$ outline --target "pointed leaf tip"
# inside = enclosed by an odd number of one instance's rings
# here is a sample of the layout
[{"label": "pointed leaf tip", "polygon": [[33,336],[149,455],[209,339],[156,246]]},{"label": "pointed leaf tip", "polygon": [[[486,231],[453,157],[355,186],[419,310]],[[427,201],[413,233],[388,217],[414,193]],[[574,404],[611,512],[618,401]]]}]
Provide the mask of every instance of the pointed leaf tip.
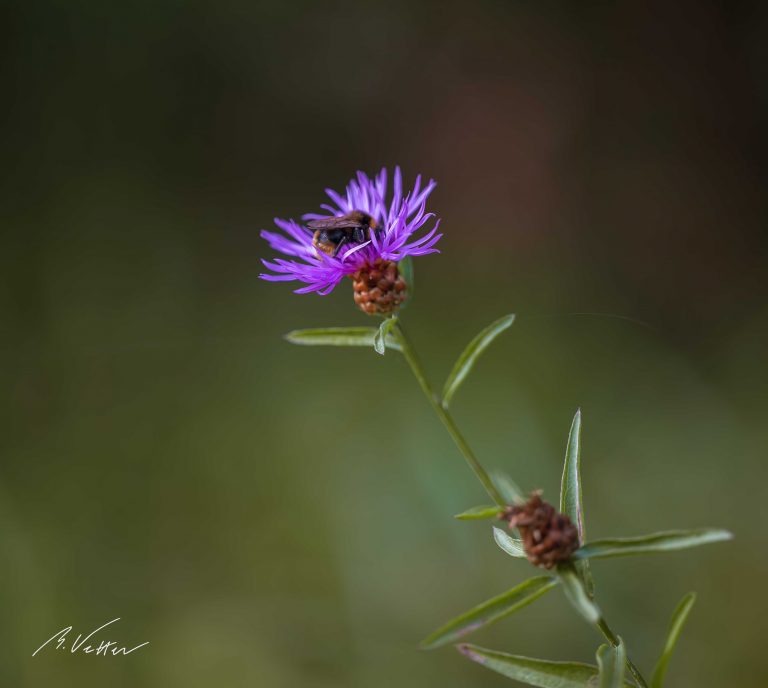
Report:
[{"label": "pointed leaf tip", "polygon": [[454,516],[455,519],[462,520],[478,520],[498,517],[502,510],[502,508],[497,505],[485,505],[471,508]]},{"label": "pointed leaf tip", "polygon": [[482,656],[478,654],[473,652],[473,647],[471,644],[463,643],[455,645],[455,646],[458,651],[465,656],[478,663],[482,664],[483,660]]},{"label": "pointed leaf tip", "polygon": [[[581,439],[582,417],[581,410],[579,407],[574,416],[569,432],[566,449],[561,483],[560,500],[560,512],[568,516],[578,529],[579,543],[583,545],[585,540],[585,525],[583,504],[581,470]],[[585,584],[588,596],[592,596],[594,585],[589,563],[585,560],[575,564],[575,570]]]},{"label": "pointed leaf tip", "polygon": [[561,482],[560,505],[560,512],[566,514],[577,527],[580,541],[583,545],[585,535],[580,460],[581,428],[581,412],[579,408],[575,413],[569,432]]},{"label": "pointed leaf tip", "polygon": [[669,663],[675,648],[691,610],[696,600],[696,594],[692,592],[685,595],[674,611],[671,618],[665,646],[654,670],[650,688],[662,688]]},{"label": "pointed leaf tip", "polygon": [[557,580],[547,576],[538,576],[524,582],[514,588],[483,603],[448,622],[424,639],[420,645],[421,649],[433,649],[456,641],[475,631],[498,621],[526,607],[557,585]]},{"label": "pointed leaf tip", "polygon": [[496,337],[513,324],[515,318],[515,314],[509,314],[495,321],[472,339],[457,360],[443,387],[442,398],[442,405],[447,408],[450,401],[473,367],[478,358],[493,341]]}]

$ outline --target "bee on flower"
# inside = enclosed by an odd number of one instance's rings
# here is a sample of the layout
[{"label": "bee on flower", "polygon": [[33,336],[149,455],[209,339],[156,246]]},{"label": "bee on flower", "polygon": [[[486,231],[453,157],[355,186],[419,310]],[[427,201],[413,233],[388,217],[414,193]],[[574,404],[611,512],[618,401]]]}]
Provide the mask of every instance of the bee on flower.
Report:
[{"label": "bee on flower", "polygon": [[400,168],[396,167],[392,176],[392,191],[388,196],[388,174],[385,167],[373,179],[360,171],[349,183],[344,195],[325,189],[331,202],[321,205],[324,214],[310,213],[302,217],[303,223],[275,218],[275,224],[282,232],[262,230],[261,235],[273,249],[289,257],[262,261],[268,272],[259,276],[268,281],[298,281],[307,285],[294,290],[298,293],[328,294],[347,276],[352,277],[354,299],[359,308],[369,314],[386,315],[395,312],[406,299],[407,285],[397,264],[405,258],[439,252],[435,246],[443,235],[438,233],[439,221],[432,213],[426,212],[426,201],[437,184],[432,180],[422,187],[421,175],[417,176],[413,188],[404,195]]}]

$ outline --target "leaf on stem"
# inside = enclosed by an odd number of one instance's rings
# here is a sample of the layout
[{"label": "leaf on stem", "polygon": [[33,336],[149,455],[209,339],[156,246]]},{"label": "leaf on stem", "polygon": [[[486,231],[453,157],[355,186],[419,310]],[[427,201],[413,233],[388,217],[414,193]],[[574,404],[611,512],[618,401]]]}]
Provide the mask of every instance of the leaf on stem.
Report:
[{"label": "leaf on stem", "polygon": [[582,688],[594,681],[598,674],[597,667],[577,662],[559,662],[537,659],[495,651],[468,644],[460,644],[456,646],[458,651],[471,660],[504,676],[529,685],[541,688]]},{"label": "leaf on stem", "polygon": [[526,556],[522,540],[514,538],[509,535],[502,529],[494,526],[493,529],[493,534],[496,544],[505,552],[511,556],[517,558],[525,558]]},{"label": "leaf on stem", "polygon": [[[561,484],[560,501],[560,512],[568,516],[577,527],[579,538],[579,542],[582,546],[585,541],[585,527],[583,505],[580,458],[582,417],[580,408],[578,409],[573,419],[569,434],[567,443]],[[594,584],[588,561],[583,561],[575,564],[576,571],[584,582],[589,596],[593,595]]]},{"label": "leaf on stem", "polygon": [[375,351],[381,355],[384,355],[388,344],[388,336],[390,331],[397,321],[397,317],[393,316],[383,320],[375,334],[373,344]]},{"label": "leaf on stem", "polygon": [[718,529],[699,529],[697,530],[681,530],[660,532],[647,535],[627,538],[618,538],[597,540],[587,543],[574,553],[573,558],[578,559],[592,559],[645,554],[683,549],[726,540],[730,540],[733,536],[729,531]]},{"label": "leaf on stem", "polygon": [[482,353],[498,335],[511,326],[515,318],[515,314],[509,314],[497,320],[483,330],[472,340],[459,357],[445,383],[442,394],[442,405],[447,408],[451,399],[473,367],[476,361]]},{"label": "leaf on stem", "polygon": [[[325,328],[294,330],[285,335],[285,339],[293,344],[309,346],[352,346],[369,347],[374,344],[374,340],[379,330],[372,327],[339,327],[337,328]],[[386,347],[395,350],[401,350],[399,343],[391,336],[386,337]]]},{"label": "leaf on stem", "polygon": [[547,576],[538,576],[530,579],[510,590],[485,602],[450,621],[422,641],[421,645],[422,649],[433,649],[455,641],[481,628],[491,624],[527,606],[557,585],[557,580]]},{"label": "leaf on stem", "polygon": [[571,564],[564,564],[557,567],[557,572],[565,594],[567,598],[574,608],[591,624],[596,624],[599,620],[601,616],[601,612],[587,591],[584,583]]},{"label": "leaf on stem", "polygon": [[511,504],[525,501],[525,498],[519,486],[505,473],[501,471],[494,471],[491,475],[491,480],[503,499],[507,504]]},{"label": "leaf on stem", "polygon": [[579,408],[574,416],[569,433],[561,483],[560,502],[560,512],[568,516],[577,527],[580,543],[584,542],[585,532],[582,501],[582,490],[580,469],[581,412]]},{"label": "leaf on stem", "polygon": [[604,644],[599,647],[597,653],[597,659],[599,670],[599,688],[620,688],[625,684],[626,649],[622,639],[619,637],[619,644],[615,647],[609,644]]},{"label": "leaf on stem", "polygon": [[457,520],[479,520],[492,518],[496,518],[504,510],[497,505],[484,505],[471,508],[454,516]]},{"label": "leaf on stem", "polygon": [[696,599],[696,594],[691,592],[686,595],[678,605],[672,615],[665,646],[655,668],[651,681],[651,688],[662,688],[664,679],[669,662],[687,619]]}]

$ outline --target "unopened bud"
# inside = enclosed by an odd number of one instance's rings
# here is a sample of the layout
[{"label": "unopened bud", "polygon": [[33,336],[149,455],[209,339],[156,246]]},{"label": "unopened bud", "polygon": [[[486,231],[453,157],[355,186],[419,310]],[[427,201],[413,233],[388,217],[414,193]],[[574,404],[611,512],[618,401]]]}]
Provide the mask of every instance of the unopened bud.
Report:
[{"label": "unopened bud", "polygon": [[407,286],[398,269],[397,263],[389,260],[378,259],[372,264],[366,264],[350,276],[353,281],[353,298],[358,307],[369,315],[377,314],[386,315],[396,312],[406,298]]},{"label": "unopened bud", "polygon": [[542,500],[540,492],[534,492],[526,503],[507,507],[502,516],[509,524],[510,528],[517,528],[520,533],[527,558],[535,566],[551,569],[558,564],[569,560],[579,546],[579,537],[577,528],[568,516],[559,512],[550,504]]}]

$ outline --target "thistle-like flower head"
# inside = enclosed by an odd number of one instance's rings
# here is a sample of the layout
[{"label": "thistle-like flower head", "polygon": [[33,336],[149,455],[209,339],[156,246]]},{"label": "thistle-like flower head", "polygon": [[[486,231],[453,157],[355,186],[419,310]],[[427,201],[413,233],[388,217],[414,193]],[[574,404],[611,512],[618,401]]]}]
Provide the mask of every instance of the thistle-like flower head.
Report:
[{"label": "thistle-like flower head", "polygon": [[568,561],[579,546],[578,530],[567,515],[558,512],[551,504],[542,500],[540,492],[534,492],[525,503],[508,507],[502,517],[508,521],[510,528],[516,527],[520,531],[526,556],[531,563],[537,566],[549,569],[560,563]]},{"label": "thistle-like flower head", "polygon": [[[305,226],[293,220],[275,219],[275,224],[283,233],[263,230],[261,234],[274,250],[291,257],[261,261],[270,272],[259,275],[263,279],[270,281],[300,281],[307,285],[294,290],[298,293],[316,292],[322,295],[329,294],[343,278],[391,261],[397,262],[408,256],[419,256],[439,251],[434,247],[443,234],[438,234],[439,220],[425,210],[426,200],[437,185],[432,179],[422,187],[421,175],[417,177],[411,190],[404,194],[400,168],[396,167],[393,174],[391,195],[388,196],[388,174],[385,168],[372,178],[361,172],[348,183],[344,196],[326,188],[331,203],[320,205],[326,214],[309,213],[302,217],[303,222],[344,216],[355,211],[365,213],[375,221],[376,229],[370,231],[365,241],[345,246],[335,255],[329,255],[313,246],[313,232]],[[417,238],[413,236],[434,218],[431,228]]]}]

